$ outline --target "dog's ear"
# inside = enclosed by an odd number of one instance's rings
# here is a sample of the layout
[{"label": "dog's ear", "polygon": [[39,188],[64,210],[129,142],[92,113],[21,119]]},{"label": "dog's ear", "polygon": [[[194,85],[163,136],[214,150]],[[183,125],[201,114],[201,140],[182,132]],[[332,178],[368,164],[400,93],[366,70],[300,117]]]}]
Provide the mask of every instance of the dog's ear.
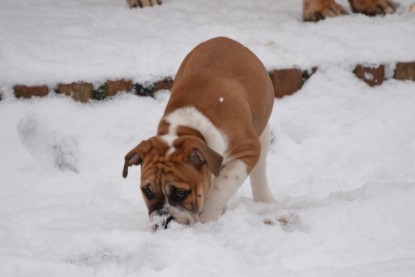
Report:
[{"label": "dog's ear", "polygon": [[207,163],[212,172],[215,176],[219,176],[223,161],[223,157],[215,151],[206,145],[206,143],[195,143],[192,148],[188,156],[188,160],[191,165],[199,170],[204,163]]},{"label": "dog's ear", "polygon": [[152,146],[149,140],[144,140],[146,141],[143,141],[137,146],[127,153],[127,154],[124,159],[125,159],[124,164],[122,175],[125,179],[127,177],[128,173],[128,167],[129,167],[133,165],[139,165],[142,163],[144,155],[150,151],[152,147]]}]

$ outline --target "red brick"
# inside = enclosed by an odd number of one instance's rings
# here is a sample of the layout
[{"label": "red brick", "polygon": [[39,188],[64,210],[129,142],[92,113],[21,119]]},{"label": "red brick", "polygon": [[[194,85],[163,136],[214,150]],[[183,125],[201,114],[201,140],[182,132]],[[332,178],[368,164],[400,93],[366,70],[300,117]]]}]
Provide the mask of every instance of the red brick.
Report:
[{"label": "red brick", "polygon": [[29,86],[21,85],[17,85],[13,87],[15,96],[18,98],[22,97],[25,98],[31,98],[32,96],[36,96],[40,97],[45,96],[48,94],[48,86],[44,85],[40,86]]},{"label": "red brick", "polygon": [[127,80],[121,79],[123,80],[108,80],[105,85],[104,87],[104,91],[105,97],[109,96],[113,96],[122,91],[128,92],[132,90],[132,82],[131,80]]},{"label": "red brick", "polygon": [[272,81],[274,86],[274,94],[276,98],[281,98],[287,95],[291,95],[300,89],[303,83],[303,79],[302,76],[303,74],[301,70],[296,68],[289,69],[285,69],[273,70],[271,76]]},{"label": "red brick", "polygon": [[158,81],[154,83],[154,92],[156,92],[160,90],[171,90],[173,84],[173,80],[170,78],[165,78],[165,79]]},{"label": "red brick", "polygon": [[76,101],[83,102],[87,102],[92,97],[92,93],[93,87],[92,83],[78,82],[80,83],[60,84],[58,86],[57,91],[58,93],[62,93],[68,96],[70,96]]},{"label": "red brick", "polygon": [[385,76],[385,70],[383,65],[379,65],[378,67],[371,67],[367,66],[357,65],[353,72],[359,79],[367,83],[368,85],[374,87],[372,86],[380,85],[383,83]]},{"label": "red brick", "polygon": [[394,74],[394,78],[398,80],[410,80],[414,81],[415,79],[415,61],[413,62],[398,62],[396,65],[395,73]]}]

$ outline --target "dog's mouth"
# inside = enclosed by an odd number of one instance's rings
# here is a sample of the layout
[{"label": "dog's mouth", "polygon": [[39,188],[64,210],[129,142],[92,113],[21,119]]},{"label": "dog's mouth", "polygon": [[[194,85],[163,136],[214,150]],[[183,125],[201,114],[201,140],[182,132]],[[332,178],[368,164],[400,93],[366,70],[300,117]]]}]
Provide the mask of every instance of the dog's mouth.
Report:
[{"label": "dog's mouth", "polygon": [[161,218],[160,219],[158,223],[154,224],[154,227],[152,227],[156,230],[161,229],[167,229],[170,222],[174,219],[173,216],[169,215],[170,216],[164,216]]},{"label": "dog's mouth", "polygon": [[178,214],[173,215],[173,214],[168,211],[164,210],[160,210],[153,212],[150,217],[151,225],[151,229],[154,231],[161,230],[169,228],[169,224],[173,221],[183,225],[190,225],[194,223],[195,223],[195,219],[193,219],[190,215]]},{"label": "dog's mouth", "polygon": [[152,229],[155,231],[161,229],[167,229],[169,224],[174,218],[169,212],[161,210],[160,210],[158,211],[157,211],[151,215]]}]

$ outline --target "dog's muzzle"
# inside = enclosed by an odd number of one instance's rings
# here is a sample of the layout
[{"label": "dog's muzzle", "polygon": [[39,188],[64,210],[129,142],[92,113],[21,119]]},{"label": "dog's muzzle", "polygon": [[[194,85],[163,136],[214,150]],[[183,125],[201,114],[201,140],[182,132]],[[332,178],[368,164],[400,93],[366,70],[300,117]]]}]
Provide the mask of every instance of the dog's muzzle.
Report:
[{"label": "dog's muzzle", "polygon": [[161,229],[167,229],[170,222],[174,219],[173,217],[168,211],[164,210],[158,210],[152,213],[154,214],[151,217],[152,225],[152,229],[155,231]]},{"label": "dog's muzzle", "polygon": [[163,209],[152,212],[150,216],[151,227],[154,232],[161,229],[168,229],[170,222],[174,221],[180,224],[185,225],[191,225],[198,221],[198,215],[193,215],[187,212],[174,207],[164,207]]}]

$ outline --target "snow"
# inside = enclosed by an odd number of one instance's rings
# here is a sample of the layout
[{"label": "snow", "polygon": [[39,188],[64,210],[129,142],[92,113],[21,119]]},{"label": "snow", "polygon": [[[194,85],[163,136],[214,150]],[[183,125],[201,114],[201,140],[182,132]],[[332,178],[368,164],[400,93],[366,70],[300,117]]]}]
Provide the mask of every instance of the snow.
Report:
[{"label": "snow", "polygon": [[[414,31],[415,15],[407,11],[411,0],[401,0],[399,14],[384,17],[374,18],[358,15],[326,20],[316,24],[305,24],[301,21],[302,11],[302,1],[264,0],[207,1],[166,0],[164,4],[153,9],[128,9],[124,0],[82,0],[66,1],[40,0],[35,3],[26,1],[1,1],[0,6],[0,73],[0,85],[11,86],[17,83],[54,85],[59,82],[87,81],[102,82],[107,78],[131,78],[137,81],[147,81],[154,78],[174,75],[181,60],[199,42],[218,35],[231,37],[246,45],[257,54],[268,68],[300,66],[304,68],[337,64],[353,66],[357,63],[389,63],[399,61],[411,61],[415,59],[413,48],[415,41]],[[344,5],[348,8],[347,1],[341,0]]]},{"label": "snow", "polygon": [[[373,89],[353,76],[354,63],[385,64],[390,72],[397,60],[415,60],[414,15],[406,12],[411,1],[402,1],[398,14],[376,18],[355,15],[322,21],[316,24],[301,22],[301,1],[266,0],[262,1],[199,1],[167,0],[159,7],[131,11],[122,0],[84,0],[62,1],[0,1],[0,86],[3,96],[0,107],[0,276],[343,276],[415,276],[415,82],[390,80]],[[78,103],[67,97],[50,93],[47,97],[22,100],[13,98],[11,88],[15,83],[53,85],[57,82],[83,80],[101,82],[107,78],[130,77],[137,81],[173,76],[186,53],[197,43],[215,35],[225,35],[239,40],[256,53],[270,69],[298,65],[304,68],[319,65],[319,69],[297,94],[276,101],[270,124],[274,136],[268,161],[269,181],[278,201],[276,205],[253,203],[248,181],[231,200],[227,212],[215,222],[187,227],[172,222],[169,229],[152,232],[148,223],[148,215],[138,187],[139,168],[133,168],[125,181],[121,176],[124,155],[141,140],[153,136],[169,96],[168,90],[158,93],[155,98],[144,98],[124,93],[103,101],[92,101],[86,104]],[[279,221],[281,217],[287,221],[284,226]]]}]

